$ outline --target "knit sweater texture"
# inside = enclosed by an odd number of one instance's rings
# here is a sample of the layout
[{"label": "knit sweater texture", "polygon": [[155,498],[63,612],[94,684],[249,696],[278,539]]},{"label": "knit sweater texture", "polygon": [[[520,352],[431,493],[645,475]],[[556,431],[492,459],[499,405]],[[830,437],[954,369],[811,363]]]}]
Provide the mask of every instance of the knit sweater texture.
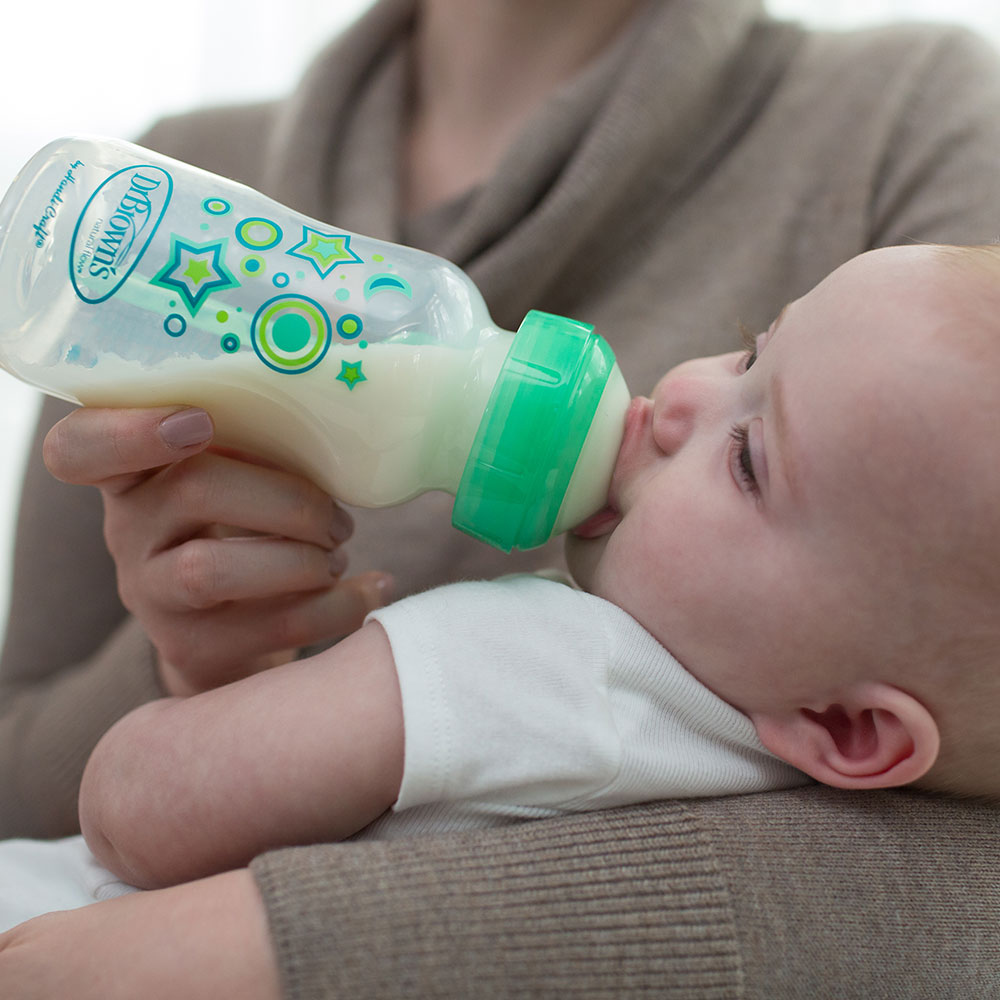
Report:
[{"label": "knit sweater texture", "polygon": [[[1000,66],[995,50],[960,29],[920,26],[814,33],[766,18],[758,0],[651,0],[598,60],[537,110],[490,179],[455,202],[415,219],[402,218],[395,170],[405,114],[414,0],[380,0],[348,34],[323,51],[289,99],[247,107],[213,109],[162,121],[141,138],[150,147],[239,179],[330,225],[417,244],[454,260],[478,283],[499,325],[513,329],[530,307],[591,321],[610,340],[632,391],[647,392],[666,368],[685,358],[734,348],[740,323],[757,330],[845,259],[875,246],[918,241],[981,243],[1000,238]],[[268,852],[251,865],[266,903],[286,999],[466,997],[881,998],[956,1000],[1000,995],[1000,880],[995,862],[997,808],[903,792],[853,794],[810,787],[786,792],[651,805],[410,841],[301,847]],[[99,496],[53,482],[40,464],[40,437],[30,459],[19,523],[11,620],[0,670],[0,835],[52,836],[74,832],[79,775],[96,740],[124,711],[159,695],[149,643],[117,601],[113,566],[103,549]],[[389,569],[403,593],[453,579],[486,577],[558,563],[558,546],[508,559],[451,530],[449,498],[429,494],[400,509],[357,513],[351,570]],[[39,436],[66,408],[50,400],[43,409]]]}]

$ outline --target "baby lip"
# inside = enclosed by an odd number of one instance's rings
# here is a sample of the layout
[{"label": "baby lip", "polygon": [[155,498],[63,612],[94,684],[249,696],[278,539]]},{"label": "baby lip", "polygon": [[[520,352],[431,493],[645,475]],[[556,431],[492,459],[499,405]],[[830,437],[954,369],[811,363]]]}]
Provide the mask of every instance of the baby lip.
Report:
[{"label": "baby lip", "polygon": [[612,507],[620,511],[623,489],[630,475],[642,464],[644,451],[647,446],[647,432],[651,424],[652,402],[648,398],[639,396],[633,399],[627,412],[624,433],[615,465],[609,490],[608,504]]},{"label": "baby lip", "polygon": [[629,465],[629,457],[641,444],[643,429],[646,425],[646,416],[650,401],[644,397],[635,397],[630,405],[625,418],[625,429],[613,473],[606,505],[573,529],[573,534],[583,538],[594,538],[611,533],[623,519],[619,499],[622,485],[623,467]]},{"label": "baby lip", "polygon": [[621,515],[610,503],[572,529],[572,534],[582,538],[596,538],[611,532],[621,520]]}]

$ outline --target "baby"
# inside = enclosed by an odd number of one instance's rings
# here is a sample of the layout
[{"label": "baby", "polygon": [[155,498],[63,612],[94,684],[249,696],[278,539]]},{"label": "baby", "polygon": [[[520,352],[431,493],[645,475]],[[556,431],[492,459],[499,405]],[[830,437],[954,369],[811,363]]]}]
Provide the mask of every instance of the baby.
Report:
[{"label": "baby", "polygon": [[785,310],[747,351],[687,362],[667,373],[650,396],[631,403],[607,508],[577,528],[567,544],[568,563],[581,590],[531,576],[441,588],[375,612],[361,630],[326,652],[187,699],[165,699],[136,710],[110,730],[91,757],[80,794],[83,832],[96,858],[129,883],[150,888],[234,867],[275,846],[499,822],[671,796],[744,792],[817,781],[853,790],[913,784],[957,794],[998,795],[1000,645],[1000,248],[920,247],[877,250],[850,261]]}]

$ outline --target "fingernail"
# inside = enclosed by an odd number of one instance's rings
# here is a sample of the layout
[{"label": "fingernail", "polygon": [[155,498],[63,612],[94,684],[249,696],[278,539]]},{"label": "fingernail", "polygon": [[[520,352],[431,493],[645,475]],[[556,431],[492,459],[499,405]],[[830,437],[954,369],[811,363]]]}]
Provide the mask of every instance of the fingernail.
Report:
[{"label": "fingernail", "polygon": [[341,543],[347,540],[353,532],[354,528],[354,523],[352,517],[343,509],[335,505],[334,507],[329,529],[330,535],[335,542]]},{"label": "fingernail", "polygon": [[390,574],[381,574],[373,581],[377,596],[382,605],[389,601],[395,586],[395,580]]},{"label": "fingernail", "polygon": [[189,408],[169,415],[160,422],[158,429],[162,440],[170,447],[178,450],[208,441],[213,435],[213,424],[207,412],[197,408]]},{"label": "fingernail", "polygon": [[328,560],[329,570],[331,575],[337,577],[341,576],[347,568],[348,562],[348,558],[346,552],[342,549],[336,549],[329,553]]}]

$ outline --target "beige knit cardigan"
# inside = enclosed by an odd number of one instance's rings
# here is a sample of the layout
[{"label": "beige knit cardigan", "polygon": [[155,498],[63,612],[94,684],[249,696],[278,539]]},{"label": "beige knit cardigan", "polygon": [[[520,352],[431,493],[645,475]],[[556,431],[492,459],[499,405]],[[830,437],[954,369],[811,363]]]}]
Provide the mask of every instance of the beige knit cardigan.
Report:
[{"label": "beige knit cardigan", "polygon": [[[413,0],[382,0],[350,33],[322,54],[289,100],[251,107],[219,109],[162,121],[143,140],[165,152],[246,181],[295,208],[344,228],[416,243],[454,259],[477,280],[498,322],[512,329],[530,307],[593,321],[611,342],[634,391],[648,390],[661,372],[683,357],[732,348],[740,321],[757,328],[841,261],[872,246],[911,241],[983,242],[1000,237],[1000,68],[994,51],[961,31],[916,27],[848,33],[809,33],[765,18],[756,0],[652,0],[599,60],[537,112],[488,184],[420,219],[401,219],[394,168],[405,104]],[[998,809],[904,793],[852,794],[809,788],[767,795],[666,803],[419,841],[295,847],[263,855],[252,866],[266,903],[287,999],[428,997],[882,998],[954,1000],[1000,996],[1000,879],[996,873]],[[98,496],[53,482],[41,468],[36,441],[21,509],[11,621],[0,671],[0,835],[57,835],[76,828],[75,795],[87,753],[107,726],[129,708],[158,695],[148,642],[117,602],[111,565],[102,548]],[[448,498],[429,496],[393,511],[359,512],[351,568],[389,568],[405,591],[462,576],[482,576],[558,561],[558,547],[508,560],[450,530]],[[43,411],[41,430],[65,410],[51,401]]]}]

